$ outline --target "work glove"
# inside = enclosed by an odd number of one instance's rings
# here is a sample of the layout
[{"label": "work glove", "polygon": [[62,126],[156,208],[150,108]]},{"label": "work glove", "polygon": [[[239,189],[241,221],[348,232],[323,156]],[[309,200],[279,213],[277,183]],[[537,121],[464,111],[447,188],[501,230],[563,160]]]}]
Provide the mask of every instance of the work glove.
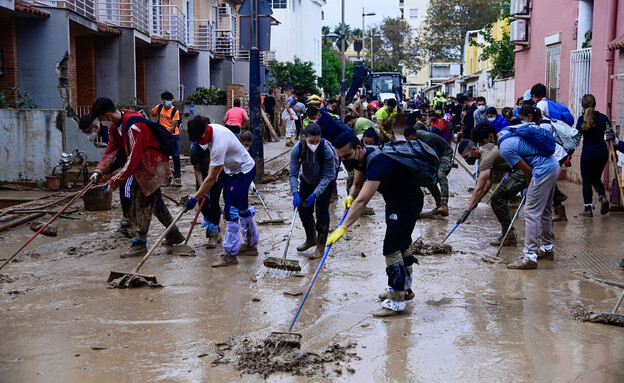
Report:
[{"label": "work glove", "polygon": [[102,191],[107,192],[111,189],[111,187],[109,183],[104,183],[106,184],[103,184],[99,186],[98,186]]},{"label": "work glove", "polygon": [[604,135],[604,140],[607,141],[613,141],[614,146],[615,145],[618,145],[619,141],[614,132],[613,129],[609,128],[610,129],[605,130]]},{"label": "work glove", "polygon": [[290,119],[293,120],[294,120],[294,115],[290,114]]},{"label": "work glove", "polygon": [[459,224],[464,223],[467,219],[469,216],[471,212],[471,210],[467,209],[464,212],[457,221],[456,223]]},{"label": "work glove", "polygon": [[194,209],[197,203],[197,199],[195,197],[191,197],[187,200],[186,205],[186,210],[189,211]]},{"label": "work glove", "polygon": [[91,175],[89,179],[93,184],[97,184],[101,177],[101,175],[98,171],[94,171],[92,175]]},{"label": "work glove", "polygon": [[343,200],[342,204],[343,208],[343,212],[347,210],[346,209],[350,208],[355,198],[350,195]]},{"label": "work glove", "polygon": [[303,205],[304,208],[306,208],[312,205],[314,202],[316,198],[316,194],[314,193],[312,193],[306,200]]},{"label": "work glove", "polygon": [[300,193],[297,192],[293,193],[293,206],[295,209],[300,206],[300,201],[299,194]]},{"label": "work glove", "polygon": [[525,197],[527,193],[528,189],[529,188],[526,188],[522,190],[521,195],[523,197]]},{"label": "work glove", "polygon": [[340,225],[336,230],[332,232],[332,233],[328,238],[326,244],[326,246],[332,245],[332,244],[336,243],[339,239],[343,237],[349,227],[342,225]]}]

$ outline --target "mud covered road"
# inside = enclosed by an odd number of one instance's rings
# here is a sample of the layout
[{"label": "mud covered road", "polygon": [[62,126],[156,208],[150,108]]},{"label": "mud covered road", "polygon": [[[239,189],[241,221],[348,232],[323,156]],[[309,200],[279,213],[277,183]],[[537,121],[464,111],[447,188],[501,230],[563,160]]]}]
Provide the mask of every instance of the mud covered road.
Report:
[{"label": "mud covered road", "polygon": [[[414,300],[408,304],[408,315],[381,321],[370,316],[379,306],[377,295],[386,288],[385,264],[381,251],[384,230],[382,197],[377,194],[371,201],[377,215],[363,218],[334,246],[293,330],[302,334],[302,351],[319,355],[336,343],[353,357],[335,358],[303,377],[284,372],[267,375],[267,381],[452,382],[540,382],[549,381],[624,382],[624,328],[576,321],[570,312],[574,301],[606,313],[612,310],[622,290],[583,279],[582,272],[604,279],[622,281],[624,273],[616,267],[621,257],[623,213],[585,218],[575,216],[582,209],[580,185],[562,182],[570,222],[554,225],[556,252],[554,261],[540,261],[538,270],[508,270],[504,265],[482,262],[482,256],[496,253],[488,242],[499,234],[499,226],[488,204],[482,203],[448,240],[454,251],[449,255],[419,256],[420,265],[414,267]],[[299,277],[277,278],[268,274],[262,263],[264,257],[281,256],[288,225],[260,226],[259,257],[240,257],[238,266],[216,269],[209,266],[219,256],[219,249],[206,250],[204,232],[196,229],[189,243],[196,249],[196,257],[175,257],[160,247],[141,270],[156,275],[165,288],[107,289],[105,282],[111,269],[132,270],[139,260],[118,258],[130,242],[116,233],[121,213],[117,199],[111,212],[95,213],[82,211],[73,214],[80,220],[58,219],[58,237],[38,237],[17,259],[2,271],[0,279],[0,377],[2,382],[158,382],[264,381],[261,374],[242,374],[233,364],[214,364],[232,338],[260,341],[274,331],[285,331],[318,264],[297,253],[295,247],[305,236],[298,220],[289,256],[298,259],[303,269]],[[444,238],[467,203],[473,182],[460,167],[451,171],[451,216],[443,220],[420,220],[412,236],[437,243]],[[286,179],[258,186],[273,215],[290,220],[291,198]],[[33,233],[25,225],[0,234],[1,258],[9,257]],[[177,197],[192,191],[191,167],[186,166],[182,190],[167,188],[164,193]],[[268,144],[266,159],[284,152],[283,143]],[[331,205],[332,228],[336,226],[342,212],[340,202]],[[154,218],[148,241],[154,241],[163,228]],[[267,165],[273,171],[287,163],[286,153]],[[511,261],[521,248],[505,248],[500,257]],[[250,198],[258,210],[257,221],[267,218],[256,196]],[[339,177],[339,199],[346,197],[344,170]],[[179,225],[186,234],[193,216],[187,213]],[[521,214],[515,229],[524,239],[524,218]],[[431,209],[434,200],[426,195],[425,209]],[[166,201],[174,215],[181,209]]]}]

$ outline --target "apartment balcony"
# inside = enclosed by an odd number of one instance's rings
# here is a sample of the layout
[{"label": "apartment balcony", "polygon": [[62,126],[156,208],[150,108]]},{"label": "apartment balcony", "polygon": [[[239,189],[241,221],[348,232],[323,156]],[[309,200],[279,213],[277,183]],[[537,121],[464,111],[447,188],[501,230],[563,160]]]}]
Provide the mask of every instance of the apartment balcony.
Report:
[{"label": "apartment balcony", "polygon": [[238,48],[237,25],[236,12],[227,4],[222,4],[218,9],[217,27],[215,33],[215,54],[218,55],[230,57],[238,57]]},{"label": "apartment balcony", "polygon": [[[260,64],[269,67],[271,61],[276,59],[276,55],[275,51],[264,51],[260,52]],[[248,51],[239,51],[237,58],[239,60],[243,60],[248,61],[250,58],[250,52]]]},{"label": "apartment balcony", "polygon": [[176,41],[182,44],[187,45],[186,17],[180,8],[174,5],[152,5],[152,17],[151,28],[152,36],[159,37],[166,40]]},{"label": "apartment balcony", "polygon": [[100,23],[111,26],[116,27],[133,28],[147,35],[151,34],[150,33],[149,3],[144,1],[128,0],[108,0],[104,1],[99,1],[97,5],[97,18]]},{"label": "apartment balcony", "polygon": [[215,33],[214,22],[208,19],[193,19],[188,21],[187,42],[187,46],[201,50],[205,50],[213,52],[215,51]]},{"label": "apartment balcony", "polygon": [[54,7],[59,8],[63,8],[68,9],[84,17],[92,20],[96,20],[96,0],[66,0],[62,1],[44,0],[19,0],[18,2],[32,6]]}]

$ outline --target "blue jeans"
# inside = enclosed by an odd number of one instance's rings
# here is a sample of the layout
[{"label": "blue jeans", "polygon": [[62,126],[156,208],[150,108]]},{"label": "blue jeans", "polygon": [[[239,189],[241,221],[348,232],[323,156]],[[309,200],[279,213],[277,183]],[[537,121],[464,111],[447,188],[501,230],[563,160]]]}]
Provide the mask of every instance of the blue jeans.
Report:
[{"label": "blue jeans", "polygon": [[248,208],[249,187],[256,175],[256,165],[247,173],[239,173],[227,176],[227,193],[225,197],[224,211],[225,221],[238,221],[239,214],[242,217],[247,217],[251,215]]}]

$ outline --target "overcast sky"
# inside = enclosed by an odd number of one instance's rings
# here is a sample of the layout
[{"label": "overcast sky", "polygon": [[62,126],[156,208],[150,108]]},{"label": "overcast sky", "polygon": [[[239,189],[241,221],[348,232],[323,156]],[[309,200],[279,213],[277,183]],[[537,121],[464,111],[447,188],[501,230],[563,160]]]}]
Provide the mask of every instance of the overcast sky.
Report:
[{"label": "overcast sky", "polygon": [[[366,23],[367,27],[373,24],[379,24],[384,17],[398,17],[400,14],[398,0],[345,0],[345,23],[351,26],[351,28],[362,28],[362,7],[364,7],[366,13],[376,13],[376,16],[366,16]],[[340,23],[341,19],[341,0],[327,0],[327,4],[323,7],[324,15],[323,25],[332,27]]]}]

